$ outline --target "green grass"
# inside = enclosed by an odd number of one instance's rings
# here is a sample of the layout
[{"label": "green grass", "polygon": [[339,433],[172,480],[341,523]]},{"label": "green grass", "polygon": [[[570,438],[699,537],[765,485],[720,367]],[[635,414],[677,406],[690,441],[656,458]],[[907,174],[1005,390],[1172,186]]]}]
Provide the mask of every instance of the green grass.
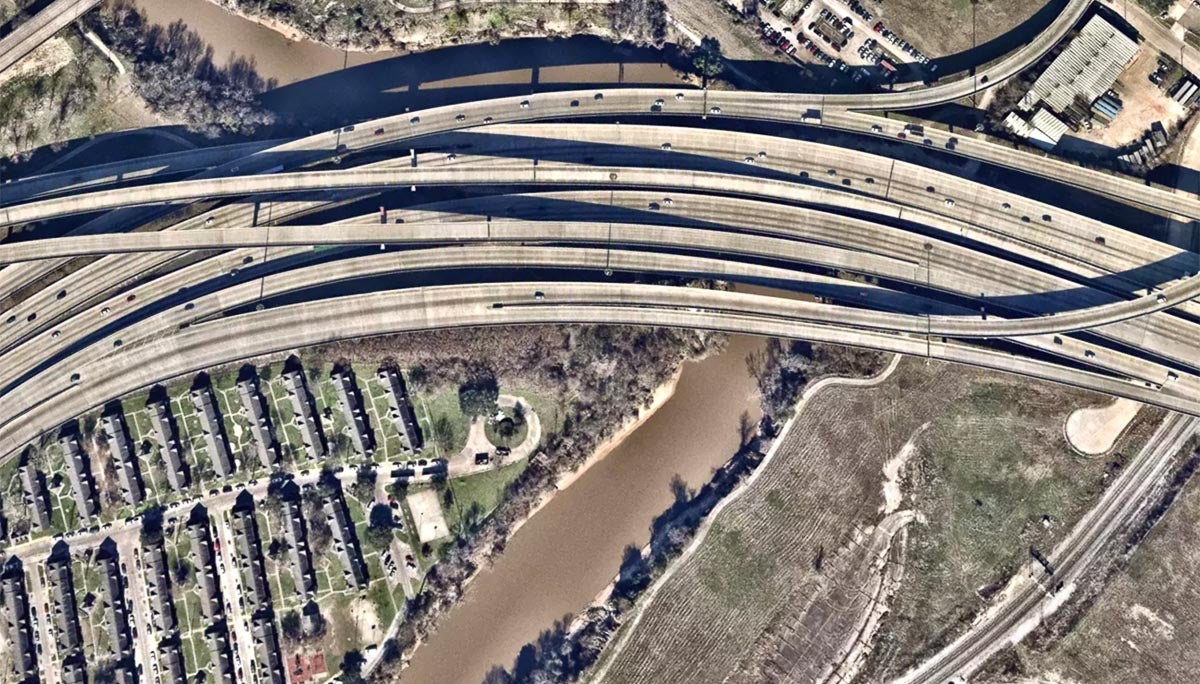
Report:
[{"label": "green grass", "polygon": [[499,504],[508,486],[527,466],[527,461],[521,460],[490,471],[450,481],[449,485],[453,494],[454,501],[452,506],[444,507],[446,521],[452,533],[457,534],[465,516],[476,506],[480,520],[491,514]]},{"label": "green grass", "polygon": [[[434,453],[446,459],[459,452],[465,447],[469,429],[469,420],[463,414],[459,405],[457,388],[450,388],[427,397],[419,397],[415,405],[416,412],[421,429],[428,443],[436,448]],[[438,422],[439,417],[445,417],[450,428],[444,439],[438,440],[431,426]]]},{"label": "green grass", "polygon": [[[385,579],[378,579],[371,583],[368,592],[368,598],[374,606],[380,625],[385,628],[393,621],[397,612],[391,592]],[[372,571],[377,570],[373,567]]]}]

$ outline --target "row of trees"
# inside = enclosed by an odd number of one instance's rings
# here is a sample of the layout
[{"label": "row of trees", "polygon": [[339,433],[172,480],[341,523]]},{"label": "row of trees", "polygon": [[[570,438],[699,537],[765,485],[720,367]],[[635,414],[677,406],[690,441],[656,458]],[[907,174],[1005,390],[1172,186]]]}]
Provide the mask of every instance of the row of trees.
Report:
[{"label": "row of trees", "polygon": [[150,24],[142,13],[127,0],[121,0],[106,6],[95,21],[97,30],[111,46],[133,64],[133,83],[137,92],[155,110],[184,121],[189,128],[214,135],[224,132],[247,133],[274,122],[274,116],[258,104],[257,95],[275,86],[273,81],[264,81],[258,74],[252,61],[237,57],[221,68],[213,62],[213,49],[182,22],[178,21],[165,28]]}]

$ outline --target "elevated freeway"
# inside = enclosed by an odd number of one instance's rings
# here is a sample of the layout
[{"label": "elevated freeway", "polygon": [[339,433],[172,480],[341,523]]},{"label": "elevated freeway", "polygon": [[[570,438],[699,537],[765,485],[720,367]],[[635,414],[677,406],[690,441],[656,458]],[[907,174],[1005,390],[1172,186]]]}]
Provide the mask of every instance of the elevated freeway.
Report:
[{"label": "elevated freeway", "polygon": [[[836,258],[828,247],[732,232],[715,233],[701,229],[658,226],[644,224],[531,222],[527,221],[407,225],[379,224],[290,225],[267,228],[250,227],[206,230],[74,237],[0,245],[0,261],[140,252],[180,251],[309,246],[390,245],[491,242],[575,242],[608,243],[624,248],[633,245],[709,251],[755,256],[759,258],[790,259],[816,265],[898,279],[908,274],[897,271],[888,273],[863,265],[872,255],[859,251]],[[995,317],[969,321],[958,317],[930,316],[930,334],[966,338],[994,338],[1072,332],[1108,325],[1169,309],[1200,296],[1200,277],[1187,277],[1173,283],[1156,292],[1131,299],[1027,319],[1003,320]],[[919,262],[900,266],[919,281],[922,272]]]},{"label": "elevated freeway", "polygon": [[248,313],[190,326],[171,335],[128,348],[77,369],[71,376],[47,386],[29,382],[3,399],[5,420],[0,428],[0,454],[10,456],[49,425],[56,425],[116,397],[186,373],[256,356],[345,339],[399,332],[454,327],[547,323],[600,323],[683,327],[788,337],[871,348],[933,358],[1009,372],[1129,398],[1200,416],[1200,398],[1075,368],[928,335],[853,329],[835,323],[821,324],[796,317],[819,312],[796,302],[773,297],[690,288],[549,282],[432,287],[319,300]]},{"label": "elevated freeway", "polygon": [[99,4],[101,0],[55,0],[33,17],[22,23],[0,40],[0,72],[5,71],[56,33],[67,26]]}]

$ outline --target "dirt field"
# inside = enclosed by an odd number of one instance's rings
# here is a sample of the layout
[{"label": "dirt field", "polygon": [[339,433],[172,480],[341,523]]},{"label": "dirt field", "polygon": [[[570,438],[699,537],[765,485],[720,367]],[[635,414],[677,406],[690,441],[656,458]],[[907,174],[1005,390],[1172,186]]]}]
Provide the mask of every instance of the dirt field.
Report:
[{"label": "dirt field", "polygon": [[1065,684],[1122,684],[1135,681],[1171,683],[1195,682],[1200,668],[1200,548],[1200,483],[1194,477],[1173,505],[1130,559],[1128,566],[1118,572],[1073,630],[1046,653],[1033,652],[1023,646],[1008,654],[1011,673],[990,678],[992,682],[1043,681]]},{"label": "dirt field", "polygon": [[1070,442],[1075,448],[1088,455],[1100,455],[1111,449],[1120,435],[1131,422],[1143,406],[1140,403],[1126,399],[1116,399],[1110,405],[1077,410],[1070,415],[1065,426],[1067,436]]},{"label": "dirt field", "polygon": [[858,529],[879,523],[884,497],[884,465],[901,453],[903,445],[928,423],[907,466],[908,478],[922,484],[914,508],[930,522],[908,528],[910,554],[901,591],[891,603],[905,602],[901,620],[886,618],[889,664],[900,665],[896,647],[913,651],[980,605],[974,588],[1000,579],[1027,554],[1027,540],[1053,538],[1064,525],[1042,528],[1041,515],[1048,512],[1055,521],[1076,517],[1099,490],[1104,464],[1072,456],[1063,436],[1062,422],[1072,409],[1103,401],[1087,393],[907,358],[887,381],[870,389],[829,388],[798,417],[779,452],[746,493],[718,514],[704,543],[665,582],[620,650],[611,655],[604,683],[752,681],[803,662],[832,664],[852,624],[826,622],[818,612],[864,603],[826,589],[841,580],[828,576],[846,564],[834,562]]},{"label": "dirt field", "polygon": [[444,537],[449,533],[442,510],[438,492],[433,489],[423,489],[408,495],[407,503],[415,520],[420,542],[427,542]]},{"label": "dirt field", "polygon": [[[972,48],[972,4],[968,0],[865,0],[863,4],[893,31],[932,58],[960,52]],[[975,44],[982,44],[1003,34],[1029,18],[1045,5],[1046,0],[982,0],[975,8]]]}]

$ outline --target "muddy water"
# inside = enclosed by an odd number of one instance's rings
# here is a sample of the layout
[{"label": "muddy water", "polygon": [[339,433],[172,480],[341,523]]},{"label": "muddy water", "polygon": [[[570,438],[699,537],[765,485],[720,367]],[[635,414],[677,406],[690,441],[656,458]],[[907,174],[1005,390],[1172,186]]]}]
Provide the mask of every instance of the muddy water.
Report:
[{"label": "muddy water", "polygon": [[651,520],[671,503],[669,484],[676,473],[696,489],[738,449],[740,415],[747,411],[754,421],[759,416],[745,357],[763,342],[756,338],[736,336],[723,353],[685,366],[674,395],[615,449],[556,496],[514,535],[500,559],[471,583],[464,601],[450,612],[431,641],[420,648],[402,681],[418,684],[478,684],[494,664],[510,667],[520,648],[564,614],[579,612],[604,588],[618,570],[623,549],[629,544],[645,545]]},{"label": "muddy water", "polygon": [[[565,40],[528,40],[506,41],[494,46],[474,45],[447,48],[396,62],[388,75],[397,82],[389,85],[392,90],[446,87],[590,83],[676,83],[679,79],[665,63],[655,59],[648,51],[610,45],[595,39],[582,38]],[[263,79],[274,79],[281,86],[347,69],[402,57],[409,53],[397,51],[356,52],[341,50],[307,40],[294,40],[268,27],[236,15],[207,0],[133,0],[152,22],[164,26],[181,19],[212,46],[216,64],[225,65],[234,54],[252,60]],[[372,86],[380,80],[379,72],[369,73]],[[510,63],[521,63],[521,68],[504,68]],[[447,71],[455,75],[447,79]]]},{"label": "muddy water", "polygon": [[166,26],[180,19],[213,47],[213,57],[218,66],[224,66],[234,54],[254,61],[258,72],[265,79],[274,78],[281,85],[346,68],[400,56],[406,53],[384,51],[368,53],[346,52],[306,40],[294,41],[271,29],[236,15],[207,0],[134,0],[135,4],[144,12],[152,23]]}]

